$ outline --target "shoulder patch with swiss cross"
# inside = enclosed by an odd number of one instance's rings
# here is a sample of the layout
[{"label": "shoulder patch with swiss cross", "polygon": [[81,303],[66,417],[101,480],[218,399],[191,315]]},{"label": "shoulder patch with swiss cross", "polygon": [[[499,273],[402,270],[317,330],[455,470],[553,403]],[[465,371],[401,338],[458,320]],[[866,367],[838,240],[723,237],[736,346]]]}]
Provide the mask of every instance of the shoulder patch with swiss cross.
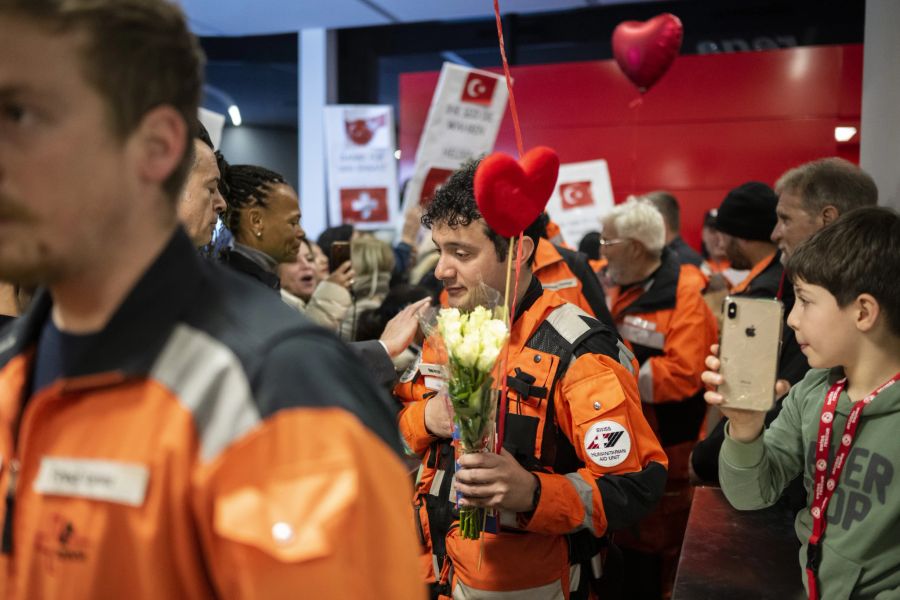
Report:
[{"label": "shoulder patch with swiss cross", "polygon": [[613,467],[619,465],[627,459],[631,450],[631,441],[629,433],[620,423],[609,420],[603,420],[593,424],[584,436],[584,446],[585,452],[594,463],[602,467]]}]

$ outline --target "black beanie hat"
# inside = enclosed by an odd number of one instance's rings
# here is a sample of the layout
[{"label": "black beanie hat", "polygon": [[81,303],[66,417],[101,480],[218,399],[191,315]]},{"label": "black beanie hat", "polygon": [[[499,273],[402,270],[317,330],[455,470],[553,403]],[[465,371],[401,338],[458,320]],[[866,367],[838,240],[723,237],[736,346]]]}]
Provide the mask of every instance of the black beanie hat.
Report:
[{"label": "black beanie hat", "polygon": [[751,181],[743,184],[731,190],[722,202],[715,219],[715,228],[722,232],[735,237],[748,240],[768,241],[777,221],[776,212],[778,197],[772,189],[764,183]]}]

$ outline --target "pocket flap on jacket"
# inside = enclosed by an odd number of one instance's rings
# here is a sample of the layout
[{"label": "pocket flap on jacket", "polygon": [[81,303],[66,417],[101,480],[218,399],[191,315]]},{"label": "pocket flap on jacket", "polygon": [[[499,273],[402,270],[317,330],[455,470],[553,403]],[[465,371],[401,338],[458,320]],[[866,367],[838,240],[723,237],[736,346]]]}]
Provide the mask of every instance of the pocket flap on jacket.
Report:
[{"label": "pocket flap on jacket", "polygon": [[219,496],[215,502],[213,527],[216,534],[228,540],[254,547],[283,562],[297,562],[329,556],[333,551],[333,539],[347,535],[347,523],[352,521],[352,507],[358,495],[357,474],[350,468],[335,468],[330,464],[328,469],[318,468],[311,472],[285,477],[274,476],[255,485],[244,486]]},{"label": "pocket flap on jacket", "polygon": [[627,401],[619,381],[615,374],[610,369],[603,369],[582,377],[568,384],[564,389],[564,393],[569,403],[573,424],[577,426],[597,420],[602,416],[611,414],[624,416],[623,412],[619,407]]}]

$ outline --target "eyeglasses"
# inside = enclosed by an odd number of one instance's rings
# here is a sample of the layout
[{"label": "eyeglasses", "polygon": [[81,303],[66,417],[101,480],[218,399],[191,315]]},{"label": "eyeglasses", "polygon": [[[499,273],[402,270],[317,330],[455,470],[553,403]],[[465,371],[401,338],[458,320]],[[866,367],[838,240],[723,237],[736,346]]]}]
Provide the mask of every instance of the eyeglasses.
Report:
[{"label": "eyeglasses", "polygon": [[598,240],[601,247],[607,247],[617,245],[629,241],[627,238],[623,238],[607,239],[602,237]]}]

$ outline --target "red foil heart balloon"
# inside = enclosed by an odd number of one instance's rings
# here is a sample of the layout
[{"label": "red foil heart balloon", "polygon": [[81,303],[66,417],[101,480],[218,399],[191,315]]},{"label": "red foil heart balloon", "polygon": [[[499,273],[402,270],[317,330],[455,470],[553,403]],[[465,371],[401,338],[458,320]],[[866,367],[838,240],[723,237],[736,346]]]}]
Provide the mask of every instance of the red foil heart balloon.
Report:
[{"label": "red foil heart balloon", "polygon": [[623,72],[637,87],[641,93],[647,92],[666,72],[679,53],[683,37],[683,27],[679,18],[669,13],[664,13],[644,22],[626,21],[619,24],[613,32],[612,42],[615,59]]},{"label": "red foil heart balloon", "polygon": [[474,194],[479,210],[491,229],[504,237],[518,236],[526,228],[543,212],[555,187],[559,171],[559,158],[551,148],[537,147],[528,152],[518,161],[503,153],[493,153],[480,163],[474,176]]}]

